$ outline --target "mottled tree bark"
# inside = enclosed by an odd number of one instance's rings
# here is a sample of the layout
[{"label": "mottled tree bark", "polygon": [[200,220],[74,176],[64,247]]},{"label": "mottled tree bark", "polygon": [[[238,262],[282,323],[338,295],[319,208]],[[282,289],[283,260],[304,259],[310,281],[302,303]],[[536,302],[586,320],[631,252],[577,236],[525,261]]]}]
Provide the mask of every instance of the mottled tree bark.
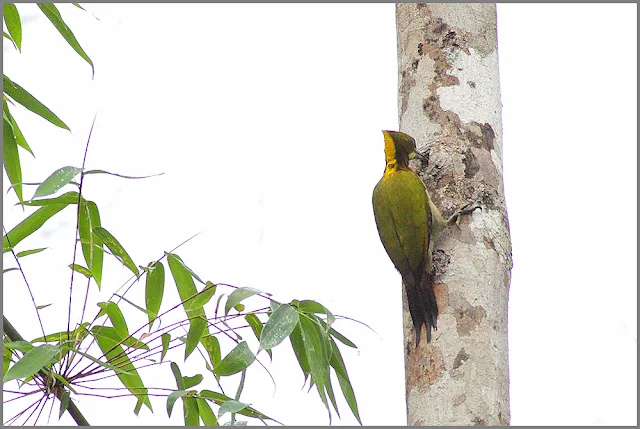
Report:
[{"label": "mottled tree bark", "polygon": [[421,176],[435,204],[446,218],[469,202],[477,202],[483,207],[442,233],[434,248],[435,287],[439,308],[438,329],[430,345],[423,339],[417,349],[405,296],[404,307],[406,389],[408,425],[507,425],[510,421],[507,326],[507,305],[512,263],[509,230],[502,182],[502,136],[496,29],[496,9],[494,4],[398,4],[396,9],[398,41],[399,76],[399,129],[415,138],[420,152],[428,156],[428,164],[412,160],[412,166]]}]

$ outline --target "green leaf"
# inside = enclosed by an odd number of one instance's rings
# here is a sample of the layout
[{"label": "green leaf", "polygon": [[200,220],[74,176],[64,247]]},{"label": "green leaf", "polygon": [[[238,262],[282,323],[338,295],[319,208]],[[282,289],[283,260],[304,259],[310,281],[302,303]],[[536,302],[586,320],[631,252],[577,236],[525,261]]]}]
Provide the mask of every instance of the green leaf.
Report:
[{"label": "green leaf", "polygon": [[46,305],[41,305],[37,306],[37,308],[38,310],[43,309],[47,307],[53,305],[51,304],[44,304]]},{"label": "green leaf", "polygon": [[[65,204],[63,205],[77,204],[79,199],[79,194],[75,191],[70,191],[60,196],[55,198],[43,199],[32,201],[25,201],[18,204],[26,206],[49,206],[54,205]],[[81,202],[84,200],[80,197]]]},{"label": "green leaf", "polygon": [[4,269],[3,272],[3,274],[11,271],[16,271],[20,269],[14,267],[12,268]]},{"label": "green leaf", "polygon": [[35,157],[34,153],[28,144],[17,123],[13,117],[11,115],[11,122],[13,129],[16,141],[17,144],[29,152],[33,156]]},{"label": "green leaf", "polygon": [[201,383],[204,377],[200,374],[198,374],[194,376],[187,376],[183,377],[184,383],[184,389],[188,389],[197,385]]},{"label": "green leaf", "polygon": [[197,290],[193,280],[192,273],[186,266],[178,255],[174,254],[168,254],[167,258],[169,266],[185,310],[186,314],[190,321],[190,326],[187,338],[185,350],[185,359],[194,351],[203,336],[207,331],[208,324],[204,310],[202,307],[193,308],[188,302],[195,297]]},{"label": "green leaf", "polygon": [[117,330],[112,327],[97,325],[91,328],[91,333],[95,338],[103,340],[104,344],[111,342],[113,345],[120,344],[130,348],[149,350],[149,347],[143,342],[133,337],[121,337]]},{"label": "green leaf", "polygon": [[330,335],[337,339],[341,342],[349,347],[353,348],[357,348],[357,346],[347,338],[345,337],[333,328],[332,327],[329,331]]},{"label": "green leaf", "polygon": [[205,348],[209,356],[211,363],[212,367],[216,367],[221,360],[221,351],[219,341],[215,336],[208,335],[201,338],[201,342]]},{"label": "green leaf", "polygon": [[114,236],[101,226],[97,226],[93,228],[94,232],[101,241],[107,246],[114,256],[118,259],[138,277],[139,273],[136,265],[129,255],[125,250],[121,244],[116,240]]},{"label": "green leaf", "polygon": [[235,374],[247,368],[256,358],[249,348],[246,341],[241,341],[214,369],[214,373],[218,376],[225,376]]},{"label": "green leaf", "polygon": [[15,48],[18,49],[17,45],[15,43],[9,34],[7,34],[4,30],[3,32],[3,36],[12,42]]},{"label": "green leaf", "polygon": [[319,303],[315,301],[309,300],[303,300],[298,303],[298,307],[300,311],[307,313],[322,313],[327,315],[327,322],[330,326],[335,321],[335,317],[326,307]]},{"label": "green leaf", "polygon": [[61,120],[49,109],[19,85],[10,80],[6,75],[3,75],[3,89],[6,94],[18,103],[22,105],[29,110],[55,125],[64,129],[69,130],[69,127]]},{"label": "green leaf", "polygon": [[[12,362],[12,352],[9,348],[5,347],[3,347],[3,374],[6,374]],[[5,336],[4,341],[5,342],[9,341],[8,337]]]},{"label": "green leaf", "polygon": [[[80,342],[88,335],[88,331],[85,329],[89,326],[89,322],[83,323],[77,328],[69,333],[67,331],[59,332],[52,334],[48,334],[46,338],[46,342],[61,342],[65,341],[69,338],[76,340]],[[40,337],[35,339],[31,340],[31,343],[45,342],[44,337]]]},{"label": "green leaf", "polygon": [[205,282],[192,270],[187,266],[186,265],[180,257],[174,254],[172,255],[176,256],[174,263],[181,265],[183,269],[187,271],[192,277],[202,284],[205,284]]},{"label": "green leaf", "polygon": [[30,250],[22,251],[16,254],[16,257],[19,258],[24,257],[30,255],[39,253],[49,248],[45,247],[45,248],[41,248]]},{"label": "green leaf", "polygon": [[59,169],[52,173],[45,181],[40,184],[31,200],[41,197],[53,194],[59,191],[63,187],[73,180],[82,170],[81,168],[67,166]]},{"label": "green leaf", "polygon": [[264,326],[263,325],[259,318],[253,313],[250,313],[245,315],[245,319],[248,323],[252,329],[253,333],[259,341]]},{"label": "green leaf", "polygon": [[67,390],[63,390],[63,392],[60,399],[60,403],[59,418],[62,417],[62,416],[67,409],[69,404],[70,396],[70,392]]},{"label": "green leaf", "polygon": [[184,417],[185,426],[199,426],[199,415],[198,404],[195,398],[191,396],[182,396],[183,403],[183,407]]},{"label": "green leaf", "polygon": [[[152,411],[152,406],[148,396],[148,391],[143,382],[136,369],[129,359],[121,345],[117,345],[120,341],[117,334],[113,328],[101,326],[95,326],[90,330],[97,342],[99,347],[106,357],[108,361],[116,365],[122,370],[127,372],[127,374],[120,373],[116,373],[119,379],[127,389]],[[130,340],[137,341],[131,337]]]},{"label": "green leaf", "polygon": [[5,23],[11,37],[14,42],[19,50],[21,50],[22,32],[20,17],[17,9],[14,4],[10,3],[6,3],[3,5],[4,17]]},{"label": "green leaf", "polygon": [[167,413],[170,418],[171,416],[172,410],[175,403],[177,399],[186,396],[186,391],[182,390],[177,390],[179,391],[174,391],[168,396],[167,401]]},{"label": "green leaf", "polygon": [[93,276],[100,290],[104,252],[102,240],[94,233],[93,228],[101,225],[100,221],[100,217],[97,205],[93,202],[82,199],[79,212],[78,225],[78,229],[84,257],[86,263]]},{"label": "green leaf", "polygon": [[311,374],[311,381],[316,384],[317,389],[321,399],[325,405],[329,413],[329,417],[331,418],[330,410],[325,393],[326,385],[326,381],[328,374],[329,359],[326,347],[322,337],[323,329],[317,325],[315,318],[317,316],[310,315],[300,318],[303,339],[309,363]]},{"label": "green leaf", "polygon": [[219,425],[216,417],[208,403],[206,399],[196,398],[198,406],[199,414],[202,421],[205,426],[217,426]]},{"label": "green leaf", "polygon": [[114,302],[101,302],[97,304],[101,308],[106,312],[116,332],[121,338],[125,338],[129,336],[128,328],[124,317],[118,305]]},{"label": "green leaf", "polygon": [[16,141],[11,124],[5,119],[3,119],[3,160],[6,173],[10,183],[12,184],[14,191],[20,201],[23,201],[22,184],[22,174],[18,150]]},{"label": "green leaf", "polygon": [[291,333],[289,337],[291,344],[301,369],[303,372],[305,384],[308,377],[311,373],[311,368],[309,362],[308,356],[303,337],[301,324],[300,320]]},{"label": "green leaf", "polygon": [[347,373],[346,367],[343,360],[340,352],[335,342],[332,339],[330,340],[332,352],[330,363],[337,375],[342,392],[353,414],[361,425],[362,425],[354,392]]},{"label": "green leaf", "polygon": [[39,3],[38,6],[71,47],[84,59],[88,62],[92,70],[92,79],[94,74],[94,66],[92,61],[79,44],[73,33],[63,20],[57,8],[51,3]]},{"label": "green leaf", "polygon": [[80,265],[76,264],[70,264],[69,267],[70,268],[75,271],[87,277],[88,278],[92,278],[93,276],[92,272],[86,268]]},{"label": "green leaf", "polygon": [[[199,394],[199,398],[204,398],[212,401],[218,405],[221,405],[225,402],[234,400],[226,395],[208,390],[202,390]],[[276,421],[275,419],[271,418],[249,406],[248,406],[237,413],[248,417],[257,418],[261,420],[269,420]]]},{"label": "green leaf", "polygon": [[245,287],[241,287],[233,291],[229,296],[225,305],[225,315],[228,314],[229,310],[236,305],[245,299],[257,294],[262,293],[262,291],[253,288]]},{"label": "green leaf", "polygon": [[176,363],[175,362],[171,362],[170,366],[175,379],[178,390],[186,390],[186,389],[182,375],[180,369]]},{"label": "green leaf", "polygon": [[38,372],[55,356],[60,353],[60,349],[54,345],[45,344],[34,348],[28,352],[6,372],[3,378],[3,384],[11,380],[28,377]]},{"label": "green leaf", "polygon": [[189,308],[194,310],[198,308],[202,308],[202,307],[209,302],[214,295],[216,291],[216,285],[209,281],[207,281],[204,289],[200,292],[198,294],[195,298],[187,302]]},{"label": "green leaf", "polygon": [[279,344],[291,334],[299,320],[299,316],[296,309],[287,304],[283,304],[274,311],[265,325],[260,337],[260,349],[271,349]]},{"label": "green leaf", "polygon": [[10,350],[19,350],[25,352],[27,352],[33,349],[34,347],[31,343],[23,340],[17,340],[19,341],[4,342],[4,347],[9,349]]},{"label": "green leaf", "polygon": [[161,357],[160,361],[162,362],[167,353],[171,338],[170,334],[166,333],[161,335],[162,346]]},{"label": "green leaf", "polygon": [[54,215],[65,208],[69,204],[52,204],[40,208],[25,219],[10,231],[3,237],[3,252],[9,251],[17,245],[21,241],[36,231],[49,219]]},{"label": "green leaf", "polygon": [[145,293],[145,301],[148,314],[150,328],[160,309],[163,297],[165,278],[165,271],[162,262],[152,262],[149,266],[146,278]]},{"label": "green leaf", "polygon": [[222,403],[218,411],[218,419],[227,412],[236,413],[240,412],[249,405],[235,400],[229,400]]}]

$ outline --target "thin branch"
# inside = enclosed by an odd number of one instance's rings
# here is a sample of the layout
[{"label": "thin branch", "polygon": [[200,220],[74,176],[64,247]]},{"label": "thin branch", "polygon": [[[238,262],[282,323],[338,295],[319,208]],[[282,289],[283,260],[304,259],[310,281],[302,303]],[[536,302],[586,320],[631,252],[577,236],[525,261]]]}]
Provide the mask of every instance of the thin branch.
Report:
[{"label": "thin branch", "polygon": [[[79,235],[79,224],[82,196],[82,191],[84,176],[81,172],[78,194],[77,213],[76,225],[74,237],[74,249],[72,262],[75,266],[77,251],[77,242]],[[75,270],[71,269],[70,291],[69,298],[68,316],[67,325],[67,340],[69,340],[72,302],[72,297],[73,283]],[[89,145],[91,137],[97,114],[95,114],[89,133],[85,149],[81,170],[84,172]]]},{"label": "thin branch", "polygon": [[28,290],[30,296],[34,307],[36,311],[37,317],[46,343],[46,336],[42,321],[39,312],[39,310],[36,304],[35,299],[29,284],[26,278],[26,276],[22,268],[18,258],[14,251],[13,247],[9,239],[9,237],[5,227],[3,226],[4,236],[7,240],[7,244],[8,244],[11,252],[18,266],[18,268],[21,273]]}]

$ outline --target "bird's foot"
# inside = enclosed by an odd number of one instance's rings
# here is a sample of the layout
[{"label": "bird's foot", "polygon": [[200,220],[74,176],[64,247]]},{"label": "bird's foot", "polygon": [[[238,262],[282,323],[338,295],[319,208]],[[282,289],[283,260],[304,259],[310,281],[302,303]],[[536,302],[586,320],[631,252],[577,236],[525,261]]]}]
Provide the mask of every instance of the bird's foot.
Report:
[{"label": "bird's foot", "polygon": [[456,224],[459,228],[459,223],[462,216],[466,214],[470,214],[478,208],[482,210],[482,206],[479,203],[475,202],[473,203],[469,203],[452,215],[448,220],[448,224],[451,225]]}]

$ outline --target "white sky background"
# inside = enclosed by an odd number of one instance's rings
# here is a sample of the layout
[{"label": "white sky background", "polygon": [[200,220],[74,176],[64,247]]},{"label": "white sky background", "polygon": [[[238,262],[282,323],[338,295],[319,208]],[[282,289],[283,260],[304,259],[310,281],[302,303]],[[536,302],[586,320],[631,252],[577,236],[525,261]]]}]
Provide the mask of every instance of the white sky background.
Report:
[{"label": "white sky background", "polygon": [[[80,166],[92,115],[99,112],[85,166],[134,176],[165,172],[163,176],[139,181],[93,176],[85,182],[86,197],[98,202],[103,225],[118,238],[138,265],[147,264],[200,230],[205,232],[176,252],[203,278],[271,291],[278,300],[314,298],[334,311],[368,323],[378,334],[343,320],[335,327],[357,343],[360,351],[343,350],[365,425],[405,425],[400,278],[379,241],[371,210],[371,193],[384,168],[382,129],[397,129],[397,67],[394,5],[305,4],[301,5],[157,5],[86,5],[101,21],[67,4],[60,11],[96,65],[93,82],[88,65],[71,50],[35,6],[19,5],[24,22],[22,55],[5,42],[3,71],[42,101],[72,128],[71,135],[18,108],[14,114],[38,159],[21,150],[24,181],[40,181],[62,165]],[[511,408],[513,425],[568,424],[637,424],[636,160],[637,86],[636,5],[509,5],[498,6],[499,63],[503,109],[505,188],[514,256],[509,315]],[[69,271],[75,222],[69,209],[21,244],[19,250],[48,246],[51,250],[21,260],[40,304],[54,303],[42,312],[49,332],[66,329]],[[290,425],[328,425],[328,418],[316,392],[300,391],[303,379],[288,345],[276,347],[271,368],[277,383],[277,392],[262,369],[250,371],[242,400]],[[78,405],[91,423],[103,425],[132,424],[167,424],[164,398],[152,399],[155,415],[144,408],[138,419],[133,415],[134,399],[80,399]],[[13,272],[4,276],[4,313],[27,339],[40,335],[31,302],[19,275]],[[128,271],[106,257],[102,292],[91,290],[89,314],[129,277]],[[11,193],[3,202],[3,222],[9,230],[25,216]],[[174,387],[168,365],[161,368],[165,381],[143,377],[148,385]],[[201,370],[192,356],[182,373],[190,376]],[[342,418],[337,424],[356,423],[340,399]],[[182,424],[181,405],[177,405],[170,424]],[[178,298],[168,277],[165,301]],[[78,309],[85,285],[81,282],[74,297]],[[142,288],[130,297],[144,303]],[[16,409],[5,405],[4,420]],[[73,425],[67,413],[59,423]],[[11,258],[4,256],[4,267],[13,266]]]}]

